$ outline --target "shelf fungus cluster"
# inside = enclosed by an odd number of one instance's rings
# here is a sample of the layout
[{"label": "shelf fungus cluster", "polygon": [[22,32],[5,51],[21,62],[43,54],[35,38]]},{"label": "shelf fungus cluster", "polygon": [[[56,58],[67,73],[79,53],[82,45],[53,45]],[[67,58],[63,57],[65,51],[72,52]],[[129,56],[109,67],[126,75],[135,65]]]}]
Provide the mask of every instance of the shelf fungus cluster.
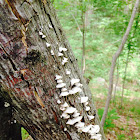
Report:
[{"label": "shelf fungus cluster", "polygon": [[[74,106],[68,105],[70,104],[65,101],[64,103],[64,97],[70,98],[69,97],[74,95],[77,94],[77,97],[82,91],[82,86],[84,86],[80,83],[80,79],[72,78],[70,81],[70,85],[69,90],[66,88],[67,86],[65,82],[63,82],[63,77],[59,75],[57,75],[56,74],[55,79],[57,83],[56,88],[58,88],[60,90],[59,99],[58,98],[57,103],[60,107],[61,112],[62,110],[61,118],[65,119],[66,120],[66,124],[71,126],[73,125],[76,129],[77,127],[77,131],[81,133],[87,133],[91,136],[90,138],[94,140],[101,140],[101,134],[99,134],[100,129],[99,125],[95,125],[84,122],[84,116],[82,116]],[[89,115],[90,107],[88,104],[88,97],[86,96],[84,97],[80,97],[79,100],[80,98],[79,104],[83,104],[84,107],[83,110],[88,113],[86,113],[89,120],[90,121],[94,119],[94,117],[93,115]],[[65,64],[68,63],[68,59],[69,58],[65,57],[65,53],[67,50],[67,48],[61,47],[59,47],[57,55],[61,60],[61,63],[65,68]],[[50,55],[55,55],[55,53],[52,49],[50,44],[46,42],[46,46],[51,49],[50,53],[52,54]],[[65,69],[65,74],[70,76],[71,78],[71,71],[67,69]],[[39,31],[39,35],[43,38],[46,38],[46,34],[45,36],[41,31]],[[64,128],[64,131],[67,131],[67,128]],[[49,28],[53,28],[50,26],[49,24]]]},{"label": "shelf fungus cluster", "polygon": [[[66,102],[62,103],[61,100],[62,97],[71,96],[74,94],[76,94],[82,92],[82,88],[81,90],[82,84],[80,84],[80,79],[71,79],[70,84],[71,82],[71,89],[69,90],[67,90],[66,85],[63,81],[62,78],[62,76],[58,75],[57,74],[55,80],[57,81],[57,85],[56,88],[59,88],[61,92],[59,96],[61,98],[57,100],[57,102],[60,106],[60,110],[62,111],[61,118],[65,119],[66,120],[66,124],[71,126],[73,125],[76,129],[77,127],[77,131],[81,133],[88,133],[91,137],[91,139],[100,140],[101,140],[101,134],[98,134],[100,129],[99,125],[95,125],[89,124],[88,125],[84,122],[82,120],[83,116],[80,114],[76,108],[71,106]],[[80,104],[83,104],[86,112],[90,110],[90,107],[88,105],[88,97],[86,96],[78,98],[80,99]],[[87,115],[87,116],[90,122],[93,118],[94,120],[94,116],[92,115]]]}]

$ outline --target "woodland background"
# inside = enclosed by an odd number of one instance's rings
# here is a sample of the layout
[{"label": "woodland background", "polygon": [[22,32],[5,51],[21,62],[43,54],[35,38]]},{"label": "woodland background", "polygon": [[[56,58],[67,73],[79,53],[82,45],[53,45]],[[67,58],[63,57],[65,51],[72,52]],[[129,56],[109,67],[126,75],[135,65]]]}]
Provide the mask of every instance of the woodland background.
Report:
[{"label": "woodland background", "polygon": [[[109,83],[109,73],[113,54],[116,52],[127,27],[133,8],[135,1],[133,0],[78,0],[54,0],[53,4],[55,8],[59,19],[67,37],[71,45],[76,58],[80,67],[84,66],[82,61],[83,55],[83,44],[84,42],[85,54],[85,67],[84,76],[87,81],[92,92],[93,99],[95,104],[98,111],[100,119],[102,116],[106,101]],[[140,139],[140,120],[139,122],[140,114],[140,49],[140,28],[139,17],[140,9],[137,13],[130,33],[126,43],[123,51],[119,57],[116,67],[114,75],[114,82],[111,102],[107,118],[104,127],[105,134],[108,139],[115,140],[136,140]],[[22,135],[23,139],[31,139],[25,130],[22,127]],[[84,38],[82,37],[84,32]]]}]

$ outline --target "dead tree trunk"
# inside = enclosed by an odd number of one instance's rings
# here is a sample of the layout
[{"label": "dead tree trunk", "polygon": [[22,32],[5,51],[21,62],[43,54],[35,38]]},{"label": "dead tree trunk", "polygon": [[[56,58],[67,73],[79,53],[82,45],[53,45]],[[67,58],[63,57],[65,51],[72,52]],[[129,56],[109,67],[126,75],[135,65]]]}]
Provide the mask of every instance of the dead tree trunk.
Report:
[{"label": "dead tree trunk", "polygon": [[1,39],[0,48],[0,82],[1,96],[9,103],[13,106],[13,114],[17,121],[24,126],[24,127],[35,140],[64,140],[68,139],[75,140],[101,139],[100,134],[102,135],[102,140],[106,140],[97,114],[95,106],[93,104],[91,94],[83,78],[77,65],[76,59],[74,57],[70,46],[64,34],[51,3],[45,0],[28,1],[24,0],[6,0],[6,2],[2,0],[0,3],[0,41]]}]

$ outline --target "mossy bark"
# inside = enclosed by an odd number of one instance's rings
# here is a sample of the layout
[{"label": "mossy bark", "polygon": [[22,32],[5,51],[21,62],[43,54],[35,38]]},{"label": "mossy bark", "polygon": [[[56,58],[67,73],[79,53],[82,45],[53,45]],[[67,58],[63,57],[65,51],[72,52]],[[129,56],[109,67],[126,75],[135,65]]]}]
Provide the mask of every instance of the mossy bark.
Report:
[{"label": "mossy bark", "polygon": [[[20,0],[5,0],[0,2],[0,18],[1,22],[0,27],[0,38],[1,42],[0,47],[0,79],[1,87],[2,91],[6,91],[7,93],[2,92],[2,96],[13,106],[13,110],[14,116],[18,122],[24,126],[24,127],[30,134],[35,140],[53,140],[51,139],[60,140],[65,139],[80,140],[86,140],[91,139],[89,135],[85,133],[79,133],[75,127],[73,126],[66,125],[66,120],[60,117],[62,113],[60,109],[60,105],[56,104],[60,94],[60,90],[56,88],[57,84],[55,80],[55,75],[57,74],[62,76],[63,80],[66,84],[66,89],[71,89],[70,82],[71,78],[79,78],[81,83],[83,84],[82,91],[81,93],[76,95],[65,98],[61,98],[62,103],[66,101],[69,105],[77,108],[83,117],[83,121],[87,124],[96,124],[100,125],[99,119],[94,104],[93,105],[91,94],[87,85],[81,74],[74,56],[68,41],[65,36],[61,26],[58,20],[54,9],[52,5],[49,1],[43,0],[34,0],[30,1]],[[88,112],[86,112],[83,107],[78,101],[80,96],[89,96],[89,105],[92,109]],[[68,63],[62,66],[62,57],[58,57],[58,50],[60,46],[67,48],[67,51],[63,53],[64,57],[68,58]],[[94,121],[90,122],[87,116],[89,114],[95,115]],[[100,132],[102,135],[102,140],[106,140],[101,125],[100,128]],[[66,74],[66,69],[70,70],[72,74],[68,75]],[[42,37],[38,32],[42,32],[46,37]],[[52,45],[49,47],[46,46],[46,42]],[[51,54],[51,49],[54,53],[54,55]],[[64,131],[64,128],[67,128],[67,131]]]}]

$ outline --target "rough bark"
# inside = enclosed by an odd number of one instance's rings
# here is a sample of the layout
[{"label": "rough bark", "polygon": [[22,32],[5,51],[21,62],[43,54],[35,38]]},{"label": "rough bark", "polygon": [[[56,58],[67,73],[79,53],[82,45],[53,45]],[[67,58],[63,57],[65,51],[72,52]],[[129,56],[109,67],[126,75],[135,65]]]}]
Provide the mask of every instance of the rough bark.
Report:
[{"label": "rough bark", "polygon": [[133,12],[132,12],[130,20],[128,26],[124,35],[122,39],[122,40],[121,44],[116,52],[113,56],[112,61],[110,72],[109,79],[109,85],[108,94],[106,102],[105,108],[101,121],[101,125],[104,126],[104,123],[107,115],[110,102],[112,93],[113,85],[113,80],[114,72],[116,64],[117,59],[123,50],[125,44],[127,39],[133,23],[135,16],[139,6],[139,2],[140,0],[136,0],[133,10]]},{"label": "rough bark", "polygon": [[[73,55],[71,48],[65,36],[61,26],[57,18],[54,10],[50,1],[42,0],[33,0],[29,1],[21,0],[7,0],[5,1],[0,1],[0,18],[1,22],[0,27],[0,80],[1,88],[2,92],[0,93],[3,98],[13,106],[13,112],[14,116],[18,122],[24,126],[24,127],[30,134],[35,140],[63,140],[69,139],[76,140],[87,140],[91,137],[86,133],[79,133],[74,126],[66,125],[67,120],[60,117],[62,115],[62,111],[60,109],[60,105],[56,103],[59,98],[60,93],[60,89],[56,88],[57,84],[55,78],[56,74],[61,75],[63,80],[66,84],[67,89],[72,89],[70,82],[71,78],[79,78],[81,83],[83,84],[82,91],[81,93],[61,98],[61,102],[64,103],[65,101],[71,106],[75,107],[80,113],[83,117],[82,121],[87,125],[90,124],[96,124],[100,125],[98,115],[97,115],[95,106],[93,104],[91,94],[81,74],[77,64],[76,60]],[[79,97],[88,95],[89,101],[90,111],[86,112],[82,104],[80,104]],[[62,61],[63,57],[58,57],[58,50],[60,46],[61,46],[67,49],[67,51],[63,53],[64,57],[68,58],[68,62],[64,65],[62,65]],[[95,120],[90,121],[87,116],[89,114],[95,115]],[[105,138],[102,127],[100,126],[100,132],[102,136],[102,140],[105,140]],[[68,75],[66,74],[66,69],[70,70],[72,74]],[[46,36],[39,35],[39,32]],[[46,42],[50,44],[48,48]],[[54,56],[52,53],[53,50]]]}]

